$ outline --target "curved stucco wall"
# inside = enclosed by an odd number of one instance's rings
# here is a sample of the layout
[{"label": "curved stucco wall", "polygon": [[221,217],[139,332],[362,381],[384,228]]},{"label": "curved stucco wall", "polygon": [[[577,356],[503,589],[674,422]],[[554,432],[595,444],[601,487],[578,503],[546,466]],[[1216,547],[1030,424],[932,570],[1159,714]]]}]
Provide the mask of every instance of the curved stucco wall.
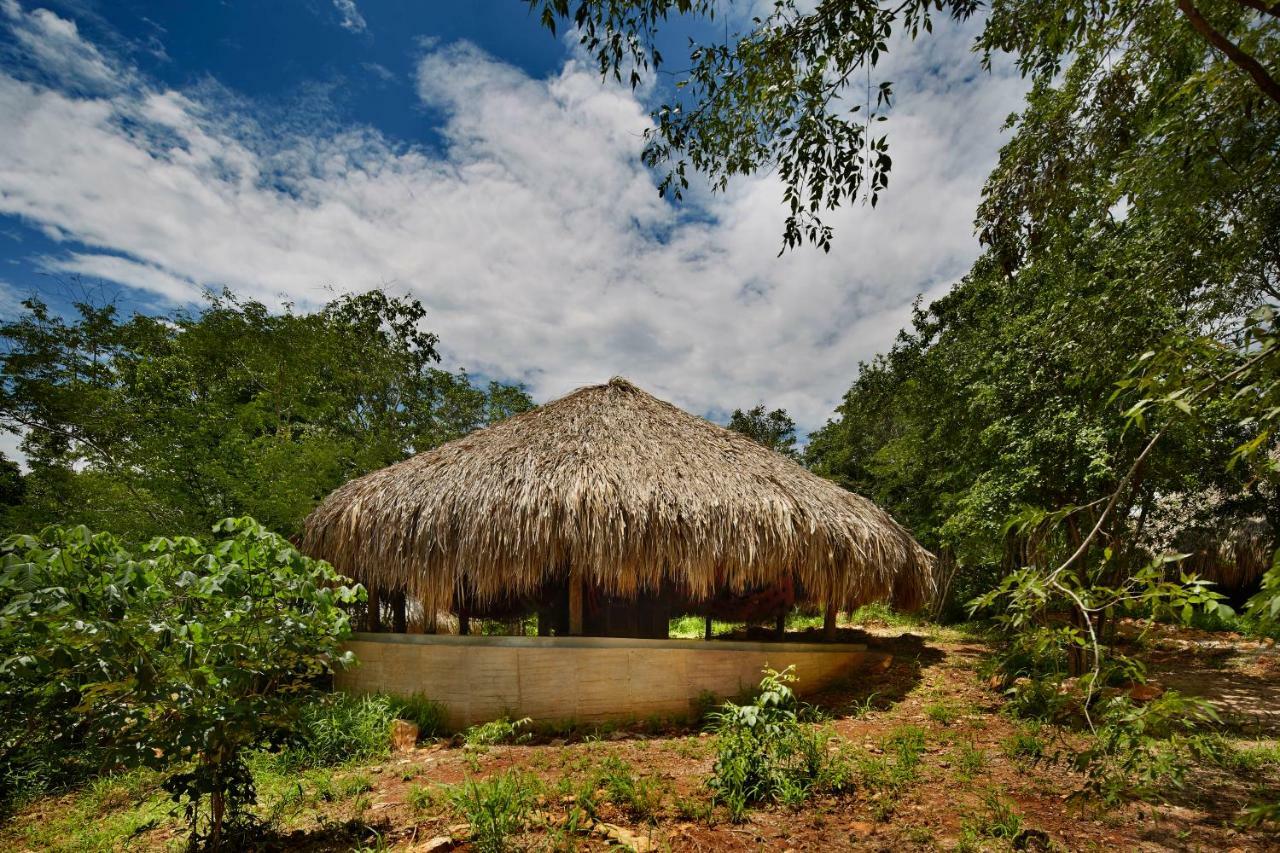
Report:
[{"label": "curved stucco wall", "polygon": [[467,637],[447,635],[356,634],[347,645],[361,663],[335,677],[337,688],[349,692],[421,693],[444,704],[450,726],[461,727],[502,717],[530,717],[541,722],[687,716],[707,693],[730,698],[758,685],[763,668],[796,667],[798,693],[810,693],[866,668],[887,665],[891,656],[854,644],[762,643],[688,640],[648,640],[582,637]]}]

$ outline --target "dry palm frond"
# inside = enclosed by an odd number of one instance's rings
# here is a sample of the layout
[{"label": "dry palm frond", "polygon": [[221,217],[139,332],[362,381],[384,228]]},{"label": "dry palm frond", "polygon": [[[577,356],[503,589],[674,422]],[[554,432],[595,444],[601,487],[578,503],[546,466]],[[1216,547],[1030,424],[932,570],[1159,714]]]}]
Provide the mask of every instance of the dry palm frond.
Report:
[{"label": "dry palm frond", "polygon": [[889,599],[905,609],[921,606],[933,592],[932,557],[882,509],[746,438],[653,397],[619,377],[607,384],[582,388],[544,406],[347,483],[330,495],[306,520],[303,548],[360,580],[389,588],[404,587],[428,609],[447,610],[461,593],[479,603],[529,595],[574,571],[610,596],[634,597],[673,582],[692,600],[705,600],[721,589],[739,593],[791,579],[807,598],[851,609],[867,601]]},{"label": "dry palm frond", "polygon": [[1270,524],[1262,516],[1250,516],[1224,521],[1220,529],[1195,528],[1186,532],[1179,538],[1178,549],[1191,555],[1176,565],[1179,571],[1193,573],[1227,591],[1244,590],[1259,580],[1270,566],[1275,546],[1275,534]]}]

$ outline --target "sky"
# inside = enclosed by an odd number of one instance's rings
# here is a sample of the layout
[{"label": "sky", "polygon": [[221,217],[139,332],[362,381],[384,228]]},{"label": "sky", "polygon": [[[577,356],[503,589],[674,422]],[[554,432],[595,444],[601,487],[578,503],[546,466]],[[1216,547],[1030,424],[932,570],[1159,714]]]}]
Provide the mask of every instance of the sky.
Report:
[{"label": "sky", "polygon": [[[768,174],[737,180],[721,195],[697,188],[679,205],[661,199],[639,156],[650,111],[664,96],[661,79],[632,90],[603,81],[568,37],[552,38],[519,0],[431,3],[364,0],[208,0],[179,3],[132,0],[0,0],[0,315],[11,317],[31,294],[64,311],[82,287],[118,301],[123,311],[163,312],[199,303],[204,288],[226,288],[275,306],[317,307],[337,294],[381,287],[421,299],[448,368],[524,384],[539,403],[619,374],[679,406],[717,420],[759,402],[789,410],[804,434],[826,422],[864,361],[889,348],[916,298],[936,299],[965,274],[979,250],[972,223],[984,178],[996,161],[1006,116],[1018,108],[1026,86],[1007,62],[983,72],[970,48],[980,22],[939,24],[933,37],[894,46],[879,75],[894,82],[898,102],[886,125],[895,167],[877,208],[856,203],[827,218],[837,231],[830,254],[808,247],[778,255],[785,212],[779,180]],[[693,25],[677,21],[668,37],[674,45],[703,34]],[[14,456],[12,436],[0,449]]]}]

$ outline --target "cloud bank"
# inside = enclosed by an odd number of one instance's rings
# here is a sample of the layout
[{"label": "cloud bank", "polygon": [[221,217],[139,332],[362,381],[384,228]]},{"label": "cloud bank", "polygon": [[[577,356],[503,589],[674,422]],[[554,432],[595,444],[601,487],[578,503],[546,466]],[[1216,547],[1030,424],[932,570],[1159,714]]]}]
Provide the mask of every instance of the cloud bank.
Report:
[{"label": "cloud bank", "polygon": [[994,161],[1003,117],[1020,102],[1023,85],[1011,71],[983,74],[968,49],[974,30],[953,27],[890,58],[899,105],[888,127],[895,166],[890,186],[876,210],[856,204],[831,218],[838,235],[830,255],[807,249],[777,257],[784,214],[779,183],[769,176],[739,181],[723,196],[700,196],[690,209],[661,202],[638,156],[648,119],[642,93],[605,85],[590,68],[570,58],[557,75],[537,80],[467,44],[435,46],[421,56],[415,85],[425,107],[442,118],[440,150],[402,144],[364,126],[310,136],[263,125],[234,97],[159,88],[84,40],[70,21],[4,0],[0,14],[32,72],[0,71],[0,213],[21,217],[67,247],[39,262],[51,270],[101,277],[148,292],[155,301],[188,302],[204,287],[229,287],[272,303],[318,304],[338,292],[384,286],[422,298],[450,362],[495,377],[524,381],[539,400],[620,374],[690,410],[716,415],[760,401],[789,409],[805,430],[822,424],[856,373],[857,362],[889,347],[917,293],[936,296],[963,274],[977,252],[971,221],[983,179]]}]

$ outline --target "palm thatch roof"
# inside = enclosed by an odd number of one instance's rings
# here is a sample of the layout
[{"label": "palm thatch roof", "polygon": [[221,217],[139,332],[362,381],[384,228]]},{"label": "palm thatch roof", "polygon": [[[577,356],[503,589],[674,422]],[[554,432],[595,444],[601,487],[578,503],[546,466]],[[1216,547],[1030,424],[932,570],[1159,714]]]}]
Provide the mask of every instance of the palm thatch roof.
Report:
[{"label": "palm thatch roof", "polygon": [[1271,565],[1276,543],[1275,531],[1264,516],[1244,516],[1221,521],[1217,527],[1199,527],[1184,531],[1177,544],[1177,549],[1188,553],[1189,557],[1175,565],[1177,571],[1194,573],[1228,591],[1245,590],[1257,583]]},{"label": "palm thatch roof", "polygon": [[542,586],[563,581],[571,569],[608,595],[629,598],[674,584],[688,600],[703,601],[724,590],[743,593],[781,582],[795,582],[806,599],[851,609],[869,601],[889,599],[905,609],[921,606],[933,592],[932,557],[890,515],[866,499],[843,489],[744,436],[687,413],[617,377],[607,384],[585,387],[538,408],[350,482],[332,492],[306,520],[302,549],[364,582],[407,590],[430,609],[448,610],[461,592],[479,602],[536,595]]}]

